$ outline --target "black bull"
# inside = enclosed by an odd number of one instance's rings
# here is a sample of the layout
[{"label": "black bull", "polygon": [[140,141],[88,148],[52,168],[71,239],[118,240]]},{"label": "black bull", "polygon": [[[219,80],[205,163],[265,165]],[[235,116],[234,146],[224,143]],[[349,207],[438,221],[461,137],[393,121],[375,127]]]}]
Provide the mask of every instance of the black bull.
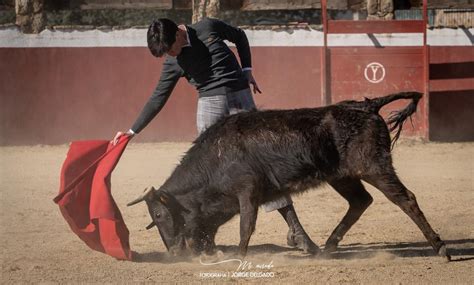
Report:
[{"label": "black bull", "polygon": [[[372,198],[360,181],[365,181],[380,190],[391,201],[400,207],[416,224],[437,253],[448,258],[445,244],[429,224],[417,203],[414,195],[399,181],[392,164],[390,131],[396,131],[393,143],[398,139],[404,121],[416,111],[417,104],[422,94],[415,92],[404,92],[363,101],[347,101],[326,107],[307,109],[258,111],[237,114],[221,120],[199,136],[172,174],[158,190],[151,187],[129,205],[145,200],[153,221],[149,227],[156,225],[168,250],[176,254],[189,247],[196,253],[213,251],[215,247],[214,239],[218,228],[240,212],[240,254],[245,255],[251,235],[255,228],[259,205],[281,196],[285,193],[293,194],[305,191],[327,182],[349,203],[348,211],[329,237],[325,245],[325,252],[334,251],[344,236],[372,202]],[[382,106],[399,99],[411,99],[411,103],[404,109],[393,114],[388,120],[390,132],[384,120],[378,113]]]}]

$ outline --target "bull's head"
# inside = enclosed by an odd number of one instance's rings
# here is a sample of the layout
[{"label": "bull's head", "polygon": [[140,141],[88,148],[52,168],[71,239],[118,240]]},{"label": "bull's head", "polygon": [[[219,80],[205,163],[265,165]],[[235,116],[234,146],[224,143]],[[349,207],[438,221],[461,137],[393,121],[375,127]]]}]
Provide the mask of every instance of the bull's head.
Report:
[{"label": "bull's head", "polygon": [[168,251],[174,255],[183,254],[186,248],[185,229],[185,220],[183,215],[187,210],[182,207],[174,197],[163,191],[157,190],[153,187],[149,187],[144,190],[143,194],[133,201],[126,205],[129,206],[145,201],[147,205],[152,221],[146,228],[149,229],[155,226],[157,226],[160,235]]}]

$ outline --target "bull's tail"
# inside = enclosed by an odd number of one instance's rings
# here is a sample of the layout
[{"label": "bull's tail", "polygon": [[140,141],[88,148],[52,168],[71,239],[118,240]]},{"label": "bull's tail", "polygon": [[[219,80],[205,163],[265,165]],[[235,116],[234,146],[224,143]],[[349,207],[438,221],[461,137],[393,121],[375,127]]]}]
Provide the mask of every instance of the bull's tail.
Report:
[{"label": "bull's tail", "polygon": [[411,117],[412,114],[416,112],[417,105],[423,94],[418,92],[402,92],[393,94],[378,98],[368,99],[366,102],[370,111],[378,113],[381,108],[386,105],[394,101],[401,99],[412,99],[411,103],[405,108],[401,110],[392,112],[390,116],[388,117],[387,122],[389,126],[390,132],[396,131],[396,132],[392,139],[392,148],[397,140],[399,139],[403,126],[403,125],[407,118]]},{"label": "bull's tail", "polygon": [[399,112],[403,112],[406,110],[411,110],[411,112],[408,116],[412,114],[416,111],[416,107],[423,94],[418,92],[401,92],[393,94],[377,98],[369,99],[365,102],[368,104],[368,109],[372,112],[376,112],[378,113],[381,108],[386,105],[394,101],[402,99],[413,99],[409,106]]},{"label": "bull's tail", "polygon": [[338,103],[338,104],[347,106],[353,108],[359,109],[373,113],[378,113],[382,107],[394,101],[401,99],[412,99],[412,102],[404,109],[397,111],[392,112],[392,113],[387,120],[387,124],[389,125],[390,132],[397,131],[392,139],[392,148],[397,140],[399,139],[403,125],[406,119],[416,112],[417,105],[422,96],[422,93],[416,92],[401,92],[382,97],[370,99],[366,98],[365,101],[345,101]]}]

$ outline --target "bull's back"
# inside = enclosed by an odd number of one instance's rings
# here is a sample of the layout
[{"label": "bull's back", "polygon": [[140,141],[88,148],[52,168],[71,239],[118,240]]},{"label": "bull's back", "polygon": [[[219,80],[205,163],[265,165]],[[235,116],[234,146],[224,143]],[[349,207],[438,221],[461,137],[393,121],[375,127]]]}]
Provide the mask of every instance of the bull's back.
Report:
[{"label": "bull's back", "polygon": [[381,151],[373,149],[373,145],[381,145],[374,142],[382,135],[382,151],[389,150],[390,140],[387,128],[382,118],[378,115],[366,111],[334,105],[328,107],[305,109],[258,111],[241,113],[227,117],[212,126],[199,137],[187,155],[191,157],[187,162],[196,164],[201,169],[207,169],[207,173],[203,173],[204,176],[219,176],[227,171],[230,163],[237,163],[242,172],[249,171],[277,188],[282,188],[300,183],[311,184],[315,185],[345,171],[349,174],[356,173],[368,163],[364,157],[373,156]]},{"label": "bull's back", "polygon": [[323,181],[325,176],[329,175],[338,165],[339,156],[330,130],[325,122],[330,111],[330,108],[317,108],[313,109],[278,110],[241,113],[227,118],[212,127],[196,143],[213,142],[217,145],[225,145],[229,152],[236,151],[240,152],[240,164],[248,165],[254,172],[264,173],[263,178],[276,188],[283,188],[290,184],[308,180],[314,181],[318,180]]}]

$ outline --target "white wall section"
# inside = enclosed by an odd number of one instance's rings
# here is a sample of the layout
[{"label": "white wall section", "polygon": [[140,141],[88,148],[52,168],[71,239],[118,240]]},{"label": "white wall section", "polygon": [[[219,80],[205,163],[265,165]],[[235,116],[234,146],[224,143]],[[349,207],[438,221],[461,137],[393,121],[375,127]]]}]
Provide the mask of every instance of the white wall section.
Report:
[{"label": "white wall section", "polygon": [[[146,29],[106,30],[45,30],[37,35],[22,34],[16,27],[0,29],[0,48],[68,47],[146,47]],[[323,32],[315,30],[296,29],[291,31],[251,30],[245,30],[249,39],[251,46],[280,46],[284,47],[295,46],[323,46]],[[417,46],[422,45],[422,34],[402,34],[332,34],[328,35],[328,46]],[[460,29],[440,29],[428,30],[428,44],[434,46],[474,46],[474,29]]]}]

